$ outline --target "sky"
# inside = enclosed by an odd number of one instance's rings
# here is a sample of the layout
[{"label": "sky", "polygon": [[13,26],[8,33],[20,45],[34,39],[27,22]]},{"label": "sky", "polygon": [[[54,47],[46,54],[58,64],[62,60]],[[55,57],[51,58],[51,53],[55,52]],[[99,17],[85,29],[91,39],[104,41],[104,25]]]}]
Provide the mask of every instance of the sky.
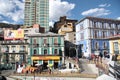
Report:
[{"label": "sky", "polygon": [[[54,22],[58,21],[60,16],[67,16],[68,19],[73,19],[78,20],[78,21],[87,16],[101,17],[104,18],[119,19],[120,21],[120,0],[50,0],[49,9],[50,10],[49,13],[49,20],[50,26],[52,26]],[[0,0],[0,22],[3,23],[20,24],[24,24],[24,4],[25,0]]]}]

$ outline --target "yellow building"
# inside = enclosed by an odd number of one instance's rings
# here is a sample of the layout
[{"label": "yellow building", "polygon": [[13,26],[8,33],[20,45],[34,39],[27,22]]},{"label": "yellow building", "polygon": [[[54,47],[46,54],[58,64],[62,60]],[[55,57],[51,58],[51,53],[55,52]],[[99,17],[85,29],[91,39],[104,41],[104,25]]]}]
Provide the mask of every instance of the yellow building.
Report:
[{"label": "yellow building", "polygon": [[109,41],[110,51],[111,54],[118,54],[118,56],[119,54],[118,59],[120,59],[120,35],[114,35],[116,36],[109,37]]}]

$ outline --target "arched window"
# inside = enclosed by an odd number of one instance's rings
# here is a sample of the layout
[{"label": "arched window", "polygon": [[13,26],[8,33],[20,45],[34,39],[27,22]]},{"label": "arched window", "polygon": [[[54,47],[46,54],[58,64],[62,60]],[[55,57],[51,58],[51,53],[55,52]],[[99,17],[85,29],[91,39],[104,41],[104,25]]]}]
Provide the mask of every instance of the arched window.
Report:
[{"label": "arched window", "polygon": [[35,48],[34,50],[34,55],[36,55],[37,54],[37,50]]},{"label": "arched window", "polygon": [[95,48],[95,49],[99,49],[99,46],[98,42],[95,42],[95,46],[94,44]]},{"label": "arched window", "polygon": [[106,42],[103,43],[103,48],[105,49],[107,46]]},{"label": "arched window", "polygon": [[47,49],[44,49],[44,55],[48,54],[47,53]]},{"label": "arched window", "polygon": [[54,54],[57,55],[58,54],[58,50],[56,49],[54,49]]}]

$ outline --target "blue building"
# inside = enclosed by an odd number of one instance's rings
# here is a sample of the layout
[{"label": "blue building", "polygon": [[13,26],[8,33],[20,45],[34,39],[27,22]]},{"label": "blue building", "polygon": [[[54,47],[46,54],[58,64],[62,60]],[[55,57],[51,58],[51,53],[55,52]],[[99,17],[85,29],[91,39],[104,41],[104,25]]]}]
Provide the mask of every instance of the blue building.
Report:
[{"label": "blue building", "polygon": [[96,54],[101,52],[102,54],[107,53],[109,53],[109,40],[107,38],[110,36],[117,35],[115,34],[120,34],[120,20],[108,19],[93,17],[87,17],[79,21],[76,25],[76,43],[80,45],[81,45],[81,49],[83,54],[86,56],[87,56],[92,53]]}]

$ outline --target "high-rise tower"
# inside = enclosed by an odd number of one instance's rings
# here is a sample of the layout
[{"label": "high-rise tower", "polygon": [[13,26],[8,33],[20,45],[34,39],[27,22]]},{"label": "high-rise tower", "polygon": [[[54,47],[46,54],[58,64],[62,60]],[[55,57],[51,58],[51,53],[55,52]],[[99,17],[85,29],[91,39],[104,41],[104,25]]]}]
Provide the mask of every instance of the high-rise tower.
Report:
[{"label": "high-rise tower", "polygon": [[49,0],[25,0],[25,13],[24,17],[25,15],[24,21],[24,25],[27,26],[32,26],[34,24],[40,24],[40,26],[45,28],[45,31],[48,31],[49,29]]}]

